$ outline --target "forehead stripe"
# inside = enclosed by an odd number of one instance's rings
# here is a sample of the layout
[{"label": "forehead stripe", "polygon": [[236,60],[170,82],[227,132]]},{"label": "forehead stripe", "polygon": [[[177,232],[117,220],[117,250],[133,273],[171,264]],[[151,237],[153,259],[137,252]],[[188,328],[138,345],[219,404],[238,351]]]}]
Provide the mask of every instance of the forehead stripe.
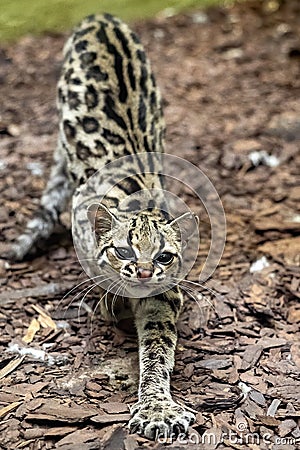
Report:
[{"label": "forehead stripe", "polygon": [[160,244],[159,251],[160,253],[163,248],[164,248],[165,244],[165,240],[163,235],[161,233],[160,235]]},{"label": "forehead stripe", "polygon": [[161,233],[160,238],[160,246],[158,251],[155,255],[154,258],[155,260],[162,251],[165,245],[165,240],[163,235]]}]

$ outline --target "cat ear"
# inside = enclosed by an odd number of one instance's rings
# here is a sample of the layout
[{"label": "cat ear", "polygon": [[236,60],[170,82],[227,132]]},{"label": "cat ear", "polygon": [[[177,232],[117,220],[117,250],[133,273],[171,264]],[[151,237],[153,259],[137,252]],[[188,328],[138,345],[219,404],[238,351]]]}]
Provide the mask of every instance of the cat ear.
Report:
[{"label": "cat ear", "polygon": [[92,204],[88,207],[87,214],[88,218],[92,226],[92,228],[95,234],[98,241],[99,237],[111,230],[113,225],[119,221],[114,214],[110,212],[108,208],[102,204]]},{"label": "cat ear", "polygon": [[185,247],[187,242],[191,237],[198,229],[198,225],[199,219],[197,215],[193,213],[189,212],[187,212],[176,218],[170,222],[169,221],[169,226],[170,226],[174,229],[175,229],[178,234],[183,246]]}]

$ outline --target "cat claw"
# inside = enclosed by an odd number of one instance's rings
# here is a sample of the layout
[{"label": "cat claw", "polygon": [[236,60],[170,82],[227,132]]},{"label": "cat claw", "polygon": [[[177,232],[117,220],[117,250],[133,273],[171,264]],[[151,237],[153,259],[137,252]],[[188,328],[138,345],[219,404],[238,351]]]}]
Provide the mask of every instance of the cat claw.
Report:
[{"label": "cat claw", "polygon": [[195,415],[172,401],[162,402],[148,404],[138,403],[131,408],[131,412],[133,416],[128,425],[131,433],[136,433],[152,440],[159,440],[159,442],[169,439],[175,440],[180,434],[186,435],[190,425],[195,422]]}]

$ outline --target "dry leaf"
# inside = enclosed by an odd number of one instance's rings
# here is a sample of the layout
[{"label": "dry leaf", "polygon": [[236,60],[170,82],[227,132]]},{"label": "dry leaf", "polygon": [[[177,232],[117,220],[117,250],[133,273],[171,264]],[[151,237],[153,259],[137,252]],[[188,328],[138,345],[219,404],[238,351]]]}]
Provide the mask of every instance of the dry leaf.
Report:
[{"label": "dry leaf", "polygon": [[27,343],[31,343],[34,338],[35,334],[40,330],[40,324],[38,320],[34,318],[33,318],[28,328],[26,335],[22,338],[23,342]]},{"label": "dry leaf", "polygon": [[17,367],[21,364],[25,356],[21,356],[21,357],[15,359],[11,361],[4,367],[0,370],[0,379],[4,378],[4,377],[10,373]]},{"label": "dry leaf", "polygon": [[1,408],[0,411],[0,418],[4,417],[7,413],[15,409],[20,405],[23,403],[20,401],[18,402],[14,402],[5,407]]},{"label": "dry leaf", "polygon": [[32,305],[32,307],[35,311],[39,313],[39,315],[38,320],[42,327],[47,328],[49,327],[50,328],[54,330],[58,329],[57,328],[56,324],[53,320],[43,309],[36,305]]}]

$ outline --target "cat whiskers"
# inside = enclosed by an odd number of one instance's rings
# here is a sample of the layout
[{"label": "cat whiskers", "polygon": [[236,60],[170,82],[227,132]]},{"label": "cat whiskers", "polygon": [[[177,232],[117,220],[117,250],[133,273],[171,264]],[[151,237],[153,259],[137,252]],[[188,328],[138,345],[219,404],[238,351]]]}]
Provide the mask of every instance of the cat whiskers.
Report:
[{"label": "cat whiskers", "polygon": [[[200,293],[195,289],[190,287],[183,284],[180,284],[180,288],[186,292],[189,297],[195,300],[195,301],[198,305],[200,310],[201,310],[200,300],[203,300],[211,309],[215,309],[215,307],[211,300],[206,296],[201,293]],[[199,293],[201,297],[199,299]]]},{"label": "cat whiskers", "polygon": [[[177,282],[180,287],[181,288],[186,287],[184,288],[189,289],[190,292],[199,294],[199,293],[196,288],[197,287],[207,291],[217,298],[221,295],[220,294],[212,289],[207,287],[207,286],[188,280],[176,279],[178,278],[173,277],[172,280]],[[216,309],[215,308],[213,304],[210,299],[208,299],[205,295],[201,293],[202,297],[209,305],[212,309]],[[187,283],[187,285],[186,285],[182,283]],[[191,284],[192,286],[188,285]]]},{"label": "cat whiskers", "polygon": [[185,280],[181,280],[181,282],[188,283],[194,286],[199,287],[209,292],[215,297],[217,298],[220,297],[220,294],[216,291],[208,287],[204,284],[193,282],[194,281],[183,279]]},{"label": "cat whiskers", "polygon": [[[73,296],[67,305],[64,312],[63,318],[65,319],[67,311],[68,311],[71,306],[80,295],[84,293],[84,292],[90,288],[90,285],[89,285],[78,292]],[[56,309],[57,311],[57,309],[59,305],[58,305]],[[61,302],[58,303],[60,304]]]},{"label": "cat whiskers", "polygon": [[[107,297],[109,293],[109,289],[115,284],[116,284],[116,280],[114,278],[113,280],[105,290],[103,295],[101,297],[97,302],[93,310],[91,317],[91,324],[90,333],[92,336],[93,330],[93,323],[96,312],[103,299],[105,299],[105,306],[108,310]],[[106,281],[107,281],[111,278],[106,278],[105,282]],[[119,279],[119,282],[117,281],[118,284],[120,281]]]},{"label": "cat whiskers", "polygon": [[[82,298],[79,305],[78,310],[78,320],[80,324],[80,316],[82,305],[86,303],[84,301],[88,294],[96,287],[98,287],[99,286],[95,283],[91,286],[92,287],[88,286],[88,289],[85,288],[86,292]],[[89,311],[87,312],[92,312],[91,308],[89,306],[87,309],[87,304],[85,309]]]},{"label": "cat whiskers", "polygon": [[[198,298],[194,295],[194,290],[189,289],[188,287],[184,286],[181,285],[180,288],[193,300],[194,300],[198,307],[201,314],[202,316],[203,314],[203,306],[201,306],[201,305]],[[209,302],[206,298],[205,301],[209,303],[209,307],[212,307],[213,309],[213,306],[210,301]]]},{"label": "cat whiskers", "polygon": [[[101,280],[99,279],[104,277],[103,275],[99,275],[94,277],[84,280],[75,286],[64,295],[58,303],[56,307],[55,312],[59,308],[64,299],[79,287],[88,282],[91,282],[96,280],[101,282],[105,281],[105,279]],[[64,316],[64,318],[67,311],[76,299],[77,298],[84,292],[92,286],[89,285],[81,290],[73,296],[71,300],[66,307]],[[93,283],[93,288],[97,286],[97,283]]]},{"label": "cat whiskers", "polygon": [[112,300],[111,307],[112,316],[113,316],[116,321],[117,319],[114,312],[114,307],[116,303],[120,296],[121,297],[120,293],[124,287],[123,281],[121,278],[120,281],[118,283],[119,285],[114,295]]},{"label": "cat whiskers", "polygon": [[84,280],[71,288],[60,300],[56,308],[57,311],[57,309],[61,304],[63,300],[75,290],[82,285],[90,281],[92,281],[98,277],[102,276],[104,275],[100,275],[95,277],[90,278],[90,277]]}]

